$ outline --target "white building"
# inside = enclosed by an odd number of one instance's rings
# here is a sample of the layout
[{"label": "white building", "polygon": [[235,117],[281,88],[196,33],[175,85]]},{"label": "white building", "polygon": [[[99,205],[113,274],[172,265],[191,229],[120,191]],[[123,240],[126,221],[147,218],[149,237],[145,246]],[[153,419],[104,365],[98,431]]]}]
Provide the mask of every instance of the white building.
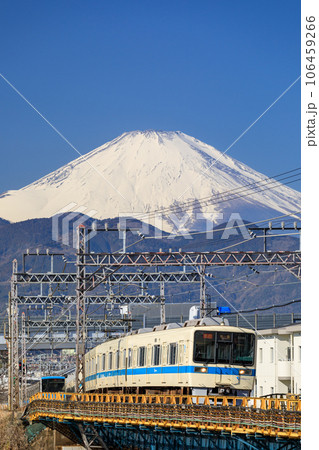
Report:
[{"label": "white building", "polygon": [[263,330],[258,330],[257,350],[256,382],[254,392],[254,396],[261,396],[271,394],[291,393],[301,395],[301,325],[298,324],[280,328]]}]

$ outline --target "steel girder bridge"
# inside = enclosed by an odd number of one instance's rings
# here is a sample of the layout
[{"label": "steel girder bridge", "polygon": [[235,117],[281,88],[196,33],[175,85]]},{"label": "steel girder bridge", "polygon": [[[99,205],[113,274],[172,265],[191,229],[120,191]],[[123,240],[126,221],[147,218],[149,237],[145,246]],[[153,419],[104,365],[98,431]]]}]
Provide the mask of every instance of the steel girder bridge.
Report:
[{"label": "steel girder bridge", "polygon": [[146,395],[38,393],[32,397],[23,417],[26,422],[31,423],[39,422],[66,435],[75,443],[82,445],[87,449],[169,449],[173,447],[177,449],[200,449],[211,448],[231,450],[285,450],[300,449],[300,421],[300,400],[293,398],[278,399],[230,397],[212,397],[157,395],[150,396]]}]

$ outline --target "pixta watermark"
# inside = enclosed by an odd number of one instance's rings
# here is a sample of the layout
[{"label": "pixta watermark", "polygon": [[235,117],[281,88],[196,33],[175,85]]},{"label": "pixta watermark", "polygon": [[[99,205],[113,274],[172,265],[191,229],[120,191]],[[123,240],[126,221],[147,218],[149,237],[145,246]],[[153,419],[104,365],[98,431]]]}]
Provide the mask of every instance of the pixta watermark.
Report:
[{"label": "pixta watermark", "polygon": [[[128,212],[119,213],[118,220],[115,226],[112,219],[112,231],[117,230],[119,240],[125,241],[127,231],[141,238],[163,239],[172,240],[182,237],[187,240],[194,240],[198,234],[204,235],[204,239],[210,240],[214,239],[214,231],[218,232],[218,239],[224,240],[236,236],[241,237],[245,240],[250,240],[252,236],[242,218],[239,212],[235,212],[225,215],[220,212],[203,213],[201,212],[189,214],[184,212],[179,214],[173,213],[163,214]],[[87,236],[87,240],[92,239],[97,233],[97,229],[109,229],[107,221],[96,218],[101,216],[97,211],[86,206],[71,202],[64,207],[55,214],[52,219],[52,240],[77,249],[77,231],[80,224],[90,228],[90,232]],[[224,225],[220,229],[220,224]]]}]

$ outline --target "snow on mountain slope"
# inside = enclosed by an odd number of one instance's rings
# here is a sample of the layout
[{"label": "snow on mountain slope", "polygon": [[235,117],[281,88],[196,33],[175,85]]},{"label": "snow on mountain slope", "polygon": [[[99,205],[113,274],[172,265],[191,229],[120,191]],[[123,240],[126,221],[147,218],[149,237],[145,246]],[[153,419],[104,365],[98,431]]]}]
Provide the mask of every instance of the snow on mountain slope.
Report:
[{"label": "snow on mountain slope", "polygon": [[[148,223],[155,223],[146,213],[174,205],[178,206],[189,200],[199,199],[242,187],[267,178],[246,165],[222,153],[211,146],[181,132],[159,132],[150,130],[129,132],[122,135],[27,186],[19,190],[6,192],[0,198],[0,217],[15,222],[33,218],[50,217],[63,211],[78,211],[98,219],[110,218],[125,215],[139,218]],[[286,186],[282,185],[274,189],[253,193],[240,199],[186,210],[188,216],[182,217],[185,212],[179,214],[180,223],[184,223],[184,229],[198,229],[206,226],[198,214],[216,223],[216,213],[223,213],[223,219],[217,222],[225,221],[231,213],[239,213],[243,219],[250,220],[265,219],[279,213],[289,213],[298,209],[300,205],[300,193]],[[167,213],[162,224],[157,220],[156,225],[167,232],[175,228]]]}]

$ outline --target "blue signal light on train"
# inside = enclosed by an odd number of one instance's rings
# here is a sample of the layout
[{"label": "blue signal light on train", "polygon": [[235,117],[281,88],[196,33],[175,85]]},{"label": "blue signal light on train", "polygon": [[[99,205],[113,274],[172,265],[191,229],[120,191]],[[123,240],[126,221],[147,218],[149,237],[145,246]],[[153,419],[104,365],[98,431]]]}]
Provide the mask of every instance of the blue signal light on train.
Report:
[{"label": "blue signal light on train", "polygon": [[218,313],[221,314],[226,314],[231,312],[231,311],[230,307],[218,307]]}]

